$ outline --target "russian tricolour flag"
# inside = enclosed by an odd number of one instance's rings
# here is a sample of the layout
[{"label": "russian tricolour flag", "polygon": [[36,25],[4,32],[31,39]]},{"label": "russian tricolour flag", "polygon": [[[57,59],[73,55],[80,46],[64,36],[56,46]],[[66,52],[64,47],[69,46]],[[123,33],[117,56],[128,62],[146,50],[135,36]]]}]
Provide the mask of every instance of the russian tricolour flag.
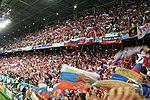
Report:
[{"label": "russian tricolour flag", "polygon": [[141,69],[144,61],[144,59],[143,55],[139,54],[138,53],[138,57],[139,57],[137,61],[136,60],[136,65],[134,66],[132,70],[137,73],[140,74]]},{"label": "russian tricolour flag", "polygon": [[71,39],[70,42],[70,46],[75,47],[79,46],[78,45],[79,39]]},{"label": "russian tricolour flag", "polygon": [[60,79],[60,83],[59,88],[68,89],[76,90],[77,89],[85,89],[90,87],[94,82],[98,81],[99,77],[99,75],[95,73],[89,72],[83,70],[68,66],[69,65],[62,65],[62,67]]},{"label": "russian tricolour flag", "polygon": [[92,43],[93,39],[94,38],[86,38],[85,41],[85,43]]}]

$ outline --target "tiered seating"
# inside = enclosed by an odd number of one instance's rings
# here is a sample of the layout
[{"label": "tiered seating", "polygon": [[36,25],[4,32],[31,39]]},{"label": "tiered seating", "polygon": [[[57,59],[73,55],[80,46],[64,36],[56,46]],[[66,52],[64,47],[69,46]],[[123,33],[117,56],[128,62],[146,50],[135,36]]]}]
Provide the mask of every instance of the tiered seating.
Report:
[{"label": "tiered seating", "polygon": [[128,1],[122,6],[119,5],[114,7],[110,9],[105,8],[98,10],[95,14],[91,13],[83,14],[84,15],[73,20],[71,19],[67,19],[69,20],[60,23],[56,25],[52,25],[45,28],[36,32],[29,33],[29,35],[17,38],[14,43],[10,43],[4,47],[1,48],[6,49],[8,50],[13,48],[24,47],[33,45],[44,44],[66,41],[71,39],[83,37],[98,37],[103,35],[101,34],[104,34],[112,32],[119,32],[124,30],[129,29],[136,26],[142,25],[146,23],[149,23],[150,19],[149,16],[150,10],[149,12],[150,7],[148,1],[144,0],[138,2],[134,1]]}]

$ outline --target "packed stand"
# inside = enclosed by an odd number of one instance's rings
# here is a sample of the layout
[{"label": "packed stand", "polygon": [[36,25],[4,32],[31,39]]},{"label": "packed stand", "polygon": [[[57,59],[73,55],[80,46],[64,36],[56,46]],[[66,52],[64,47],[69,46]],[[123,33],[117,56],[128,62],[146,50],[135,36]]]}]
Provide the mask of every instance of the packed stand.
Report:
[{"label": "packed stand", "polygon": [[[103,80],[104,79],[108,79],[109,75],[110,77],[110,72],[108,68],[108,66],[106,60],[107,58],[110,63],[113,59],[113,55],[111,59],[108,59],[108,55],[96,52],[91,52],[93,51],[87,52],[88,51],[78,52],[72,51],[74,52],[68,52],[65,50],[60,53],[61,54],[50,53],[44,54],[42,51],[41,53],[37,52],[31,52],[19,53],[10,55],[2,56],[0,66],[1,66],[0,70],[0,74],[3,75],[7,76],[10,78],[14,78],[15,80],[16,81],[12,84],[7,84],[7,79],[3,81],[1,79],[1,82],[5,83],[6,87],[13,91],[19,99],[20,98],[24,98],[28,96],[25,94],[28,89],[29,91],[29,87],[25,87],[22,85],[19,87],[18,88],[16,84],[17,84],[22,81],[33,85],[35,86],[39,86],[38,85],[41,80],[47,83],[48,89],[54,88],[55,86],[55,84],[59,83],[60,72],[61,66],[62,64],[66,64],[80,69],[87,70],[91,72],[97,72]],[[74,96],[79,92],[73,93],[76,91],[72,91],[64,90],[69,92],[66,93],[72,92],[70,93]],[[54,97],[57,98],[61,98],[58,96]],[[70,99],[72,97],[71,95]]]},{"label": "packed stand", "polygon": [[[91,72],[95,72],[98,73],[101,80],[107,80],[111,77],[111,73],[115,71],[115,67],[113,67],[113,63],[115,52],[113,51],[107,52],[98,52],[100,51],[93,52],[88,50],[86,51],[73,51],[63,50],[59,53],[53,51],[48,53],[40,52],[34,51],[36,52],[30,52],[18,53],[2,56],[1,55],[0,62],[0,74],[3,75],[7,76],[10,78],[14,78],[15,82],[12,84],[7,84],[7,79],[6,79],[0,82],[6,83],[6,87],[13,91],[17,96],[17,98],[23,98],[28,97],[26,93],[26,92],[31,89],[29,87],[25,87],[22,85],[19,87],[17,86],[20,81],[25,82],[31,84],[35,86],[38,86],[40,81],[41,81],[45,82],[48,87],[48,91],[54,88],[59,82],[60,73],[61,66],[62,64],[66,64],[72,67],[73,67]],[[62,93],[61,89],[61,95],[56,95],[53,97],[58,99],[61,98],[65,96],[68,96],[68,98],[76,98],[75,100],[79,100],[77,98],[78,98],[80,91],[66,90],[65,89],[62,97]],[[122,65],[117,65],[115,66],[124,67],[130,69],[132,69],[131,65],[132,66],[136,65],[135,64],[136,57],[131,57],[133,58],[125,61],[127,62]],[[97,92],[97,95],[102,95],[105,90],[98,88],[99,89],[94,89],[93,91]],[[145,81],[148,85],[149,83],[149,76],[145,77]],[[37,96],[38,92],[33,90]],[[87,90],[90,92],[91,90]]]},{"label": "packed stand", "polygon": [[[100,74],[102,70],[108,69],[108,65],[112,62],[113,58],[113,55],[112,58],[108,58],[108,54],[104,54],[96,52],[85,52],[87,51],[81,52],[73,52],[69,53],[65,51],[63,51],[63,54],[46,54],[35,52],[30,52],[21,54],[21,53],[14,54],[8,57],[9,56],[5,56],[1,57],[1,64],[0,62],[1,70],[1,74],[8,75],[13,78],[15,78],[20,77],[24,79],[22,80],[28,83],[33,84],[34,84],[36,87],[38,82],[35,82],[46,76],[49,79],[47,83],[51,86],[51,84],[50,80],[54,79],[58,81],[59,76],[60,72],[60,68],[62,64],[66,64],[79,69],[87,70],[92,72],[96,72]],[[39,75],[37,79],[35,81],[34,74],[37,75]],[[13,72],[14,68],[16,70]],[[2,67],[2,66],[6,66],[7,67]],[[17,66],[18,67],[13,67],[13,66]]]},{"label": "packed stand", "polygon": [[81,16],[77,17],[79,18],[72,19],[66,20],[68,21],[61,22],[55,25],[48,26],[44,29],[38,30],[40,31],[33,32],[26,36],[27,35],[23,36],[14,39],[13,43],[10,43],[4,47],[1,47],[3,51],[4,50],[9,50],[13,48],[24,47],[33,45],[46,44],[50,43],[67,41],[71,39],[73,39],[83,37],[93,37],[93,38],[101,36],[104,34],[114,32],[118,32],[129,29],[136,26],[142,25],[146,23],[149,23],[150,19],[149,13],[150,13],[149,9],[150,9],[149,1],[145,0],[139,1],[138,2],[134,0],[132,1],[126,1],[124,5],[123,6],[119,5],[114,7],[110,9],[104,8],[102,8],[94,13],[86,13]]}]

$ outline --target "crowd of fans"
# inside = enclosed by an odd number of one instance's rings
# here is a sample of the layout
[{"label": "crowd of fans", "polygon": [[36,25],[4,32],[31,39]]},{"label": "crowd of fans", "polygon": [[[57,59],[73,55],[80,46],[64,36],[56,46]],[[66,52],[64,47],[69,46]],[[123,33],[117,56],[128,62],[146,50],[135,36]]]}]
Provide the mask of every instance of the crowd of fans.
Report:
[{"label": "crowd of fans", "polygon": [[[45,82],[49,90],[53,89],[59,82],[60,73],[61,66],[62,64],[66,64],[73,67],[92,72],[95,72],[99,74],[101,79],[104,80],[108,80],[111,75],[111,74],[115,69],[112,65],[114,59],[115,51],[105,52],[98,52],[100,51],[92,52],[91,50],[79,51],[70,51],[63,49],[60,53],[52,51],[48,53],[40,52],[36,52],[38,51],[32,52],[16,53],[8,55],[2,56],[0,59],[0,66],[1,66],[0,70],[0,74],[3,75],[8,76],[8,78],[13,78],[19,81],[20,82],[25,82],[31,84],[35,86],[38,86],[39,82],[41,81]],[[126,68],[131,69],[135,64],[136,57],[132,57],[131,59],[126,60],[124,64],[118,65],[117,66]],[[16,94],[21,92],[25,95],[21,97],[28,97],[27,94],[25,96],[26,91],[30,88],[29,87],[25,87],[17,89],[16,90],[17,86],[13,85],[8,85],[6,86],[10,88],[9,89],[13,90],[12,87],[16,89],[15,90]],[[74,100],[78,100],[77,97],[76,97],[79,92],[80,91],[73,91],[63,90],[66,92],[62,95],[68,96],[68,98],[72,98],[71,100],[75,99]],[[104,94],[100,88],[93,91],[97,92],[100,95]],[[60,95],[55,95],[54,98],[56,99],[64,97]],[[148,84],[149,81],[144,81]],[[7,80],[5,80],[6,82],[7,84]]]},{"label": "crowd of fans", "polygon": [[[73,52],[69,53],[64,50],[59,54],[48,54],[50,53],[45,54],[36,52],[30,52],[20,53],[14,54],[8,57],[6,56],[2,56],[0,66],[7,66],[5,67],[1,67],[1,74],[7,75],[9,70],[10,72],[8,73],[11,73],[9,77],[16,78],[17,78],[19,77],[24,79],[21,81],[25,81],[26,83],[35,84],[33,85],[37,86],[39,80],[43,79],[47,81],[47,83],[51,88],[51,80],[55,80],[57,82],[59,77],[60,71],[61,70],[59,70],[62,64],[66,64],[80,69],[87,70],[92,72],[96,72],[104,76],[102,71],[108,68],[108,66],[112,61],[114,57],[112,54],[112,58],[107,58],[109,57],[107,53],[105,54],[100,53],[96,52],[89,51],[79,52]],[[36,75],[38,75],[38,77],[35,78]],[[14,69],[14,66],[18,66],[16,67]],[[106,78],[108,77],[104,77],[102,78]],[[47,79],[48,77],[48,81]]]},{"label": "crowd of fans", "polygon": [[[2,83],[6,83],[6,87],[13,91],[17,95],[18,100],[24,100],[25,98],[28,100],[30,96],[28,95],[35,95],[40,98],[42,98],[38,100],[46,100],[36,91],[32,90],[32,93],[30,93],[30,88],[21,86],[18,89],[17,85],[20,81],[31,84],[37,87],[41,81],[47,85],[48,91],[52,91],[59,82],[60,73],[61,65],[66,64],[73,67],[91,72],[95,72],[99,75],[101,80],[108,80],[112,73],[115,69],[112,64],[114,60],[115,51],[108,52],[108,51],[103,52],[99,52],[100,47],[97,51],[92,51],[87,46],[87,50],[79,51],[75,50],[71,51],[63,49],[60,50],[60,52],[48,51],[50,52],[39,52],[37,51],[5,54],[0,57],[0,75],[4,75],[10,78],[14,78],[15,80],[14,84],[8,84],[7,80],[0,80]],[[92,37],[94,38],[100,36],[103,34],[114,32],[118,32],[129,29],[136,26],[142,25],[146,23],[149,23],[150,19],[150,3],[146,0],[137,1],[133,0],[126,1],[124,5],[122,6],[119,5],[112,8],[111,9],[103,8],[93,14],[89,13],[84,14],[81,16],[74,19],[70,19],[64,22],[62,22],[56,25],[49,26],[44,29],[31,33],[25,37],[22,37],[14,40],[16,41],[7,45],[2,49],[9,49],[28,46],[35,45],[66,41],[72,39],[83,37]],[[71,90],[61,90],[56,93],[50,100],[54,99],[58,100],[62,99],[63,100],[85,100],[81,98],[86,96],[86,100],[105,100],[103,95],[105,90],[98,88],[93,88],[88,90],[86,95],[79,90],[75,91]],[[136,56],[132,56],[131,58],[126,60],[123,64],[115,65],[118,67],[122,67],[130,69],[135,65]],[[149,76],[146,75],[144,83],[150,84]],[[113,99],[108,99],[111,100]]]},{"label": "crowd of fans", "polygon": [[85,70],[87,70],[91,72],[96,72],[100,74],[101,79],[108,79],[108,78],[110,75],[110,71],[108,70],[109,64],[113,59],[113,54],[111,54],[112,56],[111,60],[106,52],[106,54],[101,54],[103,53],[88,51],[90,52],[85,51],[81,52],[78,51],[68,52],[65,50],[64,50],[58,54],[53,52],[44,54],[43,52],[39,53],[40,52],[27,52],[14,54],[7,56],[2,56],[0,66],[1,66],[0,70],[0,74],[3,75],[7,76],[11,78],[17,79],[20,81],[22,81],[31,84],[35,86],[38,86],[38,84],[41,80],[47,83],[48,88],[54,88],[53,86],[57,83],[59,82],[60,73],[61,65],[64,64],[70,65],[70,66]]},{"label": "crowd of fans", "polygon": [[20,47],[24,47],[34,45],[42,44],[46,44],[50,43],[66,41],[71,39],[83,37],[98,37],[103,35],[101,34],[104,34],[112,32],[119,32],[124,30],[129,29],[136,26],[142,25],[146,23],[149,23],[150,19],[149,12],[150,14],[149,8],[150,10],[149,1],[145,0],[138,1],[132,0],[133,1],[128,0],[121,6],[122,5],[114,6],[115,7],[109,9],[107,8],[102,8],[94,13],[87,13],[74,19],[68,19],[67,21],[61,22],[55,25],[48,26],[44,29],[38,30],[40,31],[33,32],[26,36],[24,36],[17,38],[14,39],[13,43],[10,43],[4,47],[0,47],[4,50],[8,49],[7,50]]}]

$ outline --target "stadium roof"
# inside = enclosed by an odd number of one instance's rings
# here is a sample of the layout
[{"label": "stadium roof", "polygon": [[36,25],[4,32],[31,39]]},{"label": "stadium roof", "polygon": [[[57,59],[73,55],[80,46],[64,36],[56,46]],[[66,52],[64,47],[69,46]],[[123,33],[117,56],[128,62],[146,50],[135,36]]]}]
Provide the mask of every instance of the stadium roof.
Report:
[{"label": "stadium roof", "polygon": [[[8,17],[11,18],[12,22],[5,30],[0,33],[0,40],[5,37],[6,38],[12,37],[19,34],[22,34],[32,29],[34,29],[37,27],[48,24],[57,20],[68,16],[68,17],[76,13],[77,12],[81,12],[91,8],[96,7],[102,4],[108,3],[109,2],[113,2],[110,0],[0,0],[0,15],[2,16],[3,13],[9,11],[7,10],[11,9],[11,11]],[[77,9],[75,11],[74,9],[74,5],[77,5]],[[59,14],[57,17],[56,13],[60,13]],[[112,1],[115,2],[116,0]]]}]

